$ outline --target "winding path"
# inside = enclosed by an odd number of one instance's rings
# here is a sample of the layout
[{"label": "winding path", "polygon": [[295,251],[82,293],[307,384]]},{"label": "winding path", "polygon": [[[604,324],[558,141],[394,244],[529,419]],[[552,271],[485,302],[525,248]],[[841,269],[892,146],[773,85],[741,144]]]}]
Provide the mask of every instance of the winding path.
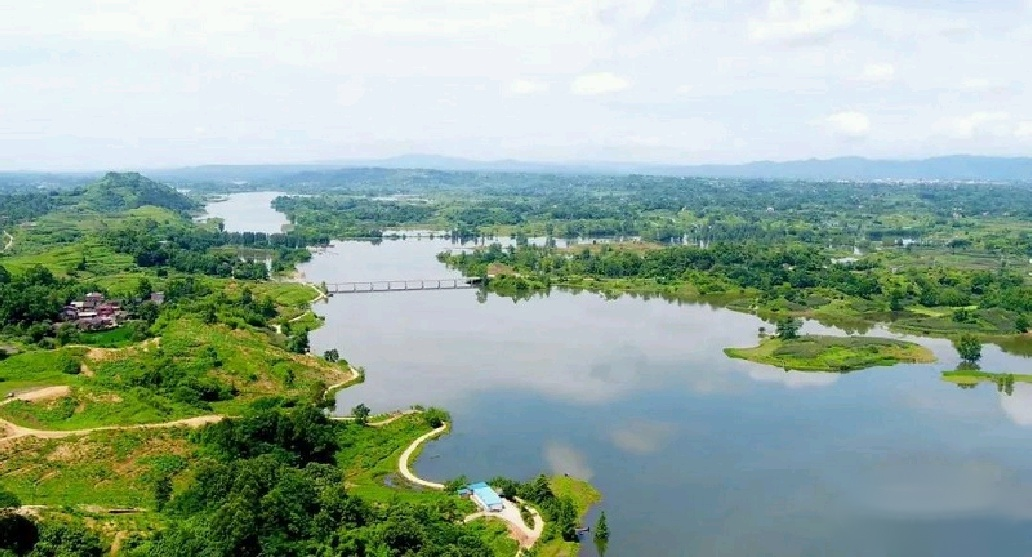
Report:
[{"label": "winding path", "polygon": [[6,231],[2,231],[2,236],[6,238],[5,244],[4,245],[0,252],[6,252],[10,250],[13,246],[14,242],[14,237]]},{"label": "winding path", "polygon": [[532,516],[534,524],[532,528],[527,526],[520,512],[518,505],[504,498],[504,509],[499,512],[477,512],[464,517],[463,522],[467,523],[478,519],[501,520],[505,522],[509,528],[511,538],[515,540],[522,549],[529,549],[536,544],[543,532],[544,526],[544,521],[537,510],[527,505],[528,509]]},{"label": "winding path", "polygon": [[75,430],[41,430],[19,426],[8,421],[0,419],[0,441],[28,437],[47,439],[52,439],[82,436],[101,431],[135,430],[146,429],[163,429],[179,427],[189,427],[194,428],[209,424],[219,422],[227,417],[222,415],[206,415],[166,422],[128,425],[105,426]]},{"label": "winding path", "polygon": [[[517,499],[518,503],[503,498],[503,510],[499,512],[491,512],[483,511],[474,513],[464,517],[463,524],[479,519],[503,520],[507,525],[511,536],[520,546],[521,550],[516,556],[522,555],[522,549],[528,549],[534,546],[542,535],[544,528],[544,521],[537,510],[527,505],[521,500]],[[414,474],[410,468],[410,462],[415,451],[424,443],[444,433],[448,427],[446,423],[413,441],[405,450],[399,458],[399,472],[410,483],[423,487],[436,490],[443,490],[445,486],[439,483],[433,482],[420,478]],[[524,521],[519,508],[519,504],[526,505],[533,518],[534,526],[530,528]],[[391,421],[406,415],[402,414],[386,421]]]},{"label": "winding path", "polygon": [[[384,426],[410,415],[421,413],[421,410],[410,409],[404,411],[398,412],[377,421],[369,421],[366,425],[373,427],[379,427]],[[335,421],[340,421],[351,422],[357,419],[353,416],[332,416],[328,419]],[[332,390],[333,386],[329,389]]]},{"label": "winding path", "polygon": [[423,443],[445,432],[449,425],[446,423],[418,438],[409,445],[402,454],[399,459],[399,471],[404,478],[413,484],[432,489],[438,490],[442,490],[446,487],[442,484],[422,479],[415,475],[410,469],[409,464],[413,454],[419,447]]}]

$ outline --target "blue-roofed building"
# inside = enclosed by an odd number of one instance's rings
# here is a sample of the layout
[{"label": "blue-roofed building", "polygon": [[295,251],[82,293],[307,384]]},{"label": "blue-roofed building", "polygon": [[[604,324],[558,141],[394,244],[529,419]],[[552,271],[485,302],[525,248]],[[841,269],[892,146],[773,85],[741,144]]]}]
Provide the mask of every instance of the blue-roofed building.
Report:
[{"label": "blue-roofed building", "polygon": [[478,506],[487,511],[498,512],[504,510],[504,503],[502,499],[493,488],[484,482],[472,484],[459,491],[459,495],[468,495]]}]

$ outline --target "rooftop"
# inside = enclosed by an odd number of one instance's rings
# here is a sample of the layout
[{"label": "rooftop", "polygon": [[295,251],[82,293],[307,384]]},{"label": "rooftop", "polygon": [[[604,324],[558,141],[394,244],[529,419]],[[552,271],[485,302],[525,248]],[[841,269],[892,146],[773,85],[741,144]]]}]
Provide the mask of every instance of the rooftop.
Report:
[{"label": "rooftop", "polygon": [[483,505],[489,509],[503,506],[503,501],[493,488],[483,482],[471,484],[467,487],[473,494]]}]

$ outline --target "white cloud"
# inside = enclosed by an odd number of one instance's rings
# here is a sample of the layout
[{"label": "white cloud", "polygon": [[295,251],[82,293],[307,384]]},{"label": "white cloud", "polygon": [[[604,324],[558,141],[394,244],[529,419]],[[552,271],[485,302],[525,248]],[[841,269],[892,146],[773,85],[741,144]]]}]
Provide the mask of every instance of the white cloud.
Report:
[{"label": "white cloud", "polygon": [[[414,150],[474,158],[627,159],[677,163],[736,162],[766,158],[830,157],[845,154],[904,158],[963,152],[1016,155],[1028,152],[1029,139],[1018,123],[1032,118],[1032,75],[1016,71],[1032,47],[1032,20],[1010,8],[972,10],[974,0],[922,3],[915,0],[521,0],[305,0],[301,2],[205,0],[58,0],[14,3],[0,16],[0,97],[5,111],[0,136],[0,166],[57,168],[170,166],[208,162],[290,162],[316,159],[379,158]],[[825,116],[844,109],[864,111],[876,128],[862,144],[848,145],[798,128],[801,122],[841,134],[846,121],[825,122]],[[969,115],[978,110],[1013,114],[1010,123],[947,122],[946,117]],[[775,46],[816,42],[834,36],[819,48],[780,48]],[[621,92],[592,99],[620,102],[585,102],[582,95]],[[512,103],[513,99],[540,99],[548,96],[549,103]],[[846,136],[860,136],[863,127],[847,127]],[[196,137],[194,126],[203,124],[208,132]]]},{"label": "white cloud", "polygon": [[967,91],[976,92],[985,92],[992,88],[992,84],[988,79],[982,78],[966,78],[961,83],[961,88]]},{"label": "white cloud", "polygon": [[517,95],[530,95],[545,92],[549,90],[549,84],[540,81],[527,79],[515,79],[510,85],[510,92]]},{"label": "white cloud", "polygon": [[619,426],[612,430],[610,437],[615,446],[627,452],[638,454],[648,454],[658,452],[668,443],[675,433],[674,425],[667,423],[642,420],[633,420],[625,424]]},{"label": "white cloud", "polygon": [[860,81],[875,82],[886,82],[891,81],[895,78],[896,69],[894,65],[890,63],[869,63],[864,66],[863,71],[860,77]]},{"label": "white cloud", "polygon": [[571,82],[570,90],[573,94],[582,95],[598,95],[619,92],[629,88],[630,84],[627,80],[610,72],[599,72],[582,75],[577,77]]},{"label": "white cloud", "polygon": [[824,387],[834,384],[841,376],[836,373],[817,373],[790,371],[783,370],[767,366],[757,366],[750,369],[748,374],[751,379],[765,383],[780,383],[791,389],[803,388]]},{"label": "white cloud", "polygon": [[749,35],[752,40],[759,42],[773,42],[794,43],[821,39],[852,26],[858,19],[860,8],[854,0],[769,0],[765,18],[750,19],[748,26]]},{"label": "white cloud", "polygon": [[579,479],[590,480],[594,474],[582,453],[565,443],[552,441],[546,444],[544,451],[544,458],[554,474],[568,474]]},{"label": "white cloud", "polygon": [[870,119],[866,114],[853,111],[843,111],[828,116],[824,121],[834,133],[849,138],[860,138],[866,136],[870,130]]},{"label": "white cloud", "polygon": [[1011,117],[1009,113],[1002,111],[977,111],[967,116],[951,118],[940,121],[939,126],[940,131],[956,139],[967,139],[979,135],[1002,135],[1007,134]]},{"label": "white cloud", "polygon": [[362,79],[352,79],[338,85],[336,89],[337,97],[337,103],[342,106],[351,106],[359,102],[365,96],[365,85]]},{"label": "white cloud", "polygon": [[1032,426],[1032,385],[1019,383],[1014,385],[1012,396],[1004,393],[1000,393],[1000,403],[1002,408],[1006,414],[1015,424],[1025,426]]},{"label": "white cloud", "polygon": [[1015,136],[1021,139],[1032,139],[1032,121],[1024,121],[1019,123],[1016,127],[1015,132]]}]

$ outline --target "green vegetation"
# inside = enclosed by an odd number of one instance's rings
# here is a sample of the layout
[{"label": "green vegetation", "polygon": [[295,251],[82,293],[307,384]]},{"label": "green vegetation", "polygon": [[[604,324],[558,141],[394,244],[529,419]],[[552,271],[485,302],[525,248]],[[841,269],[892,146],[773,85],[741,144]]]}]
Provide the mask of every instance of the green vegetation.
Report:
[{"label": "green vegetation", "polygon": [[953,341],[954,346],[963,360],[969,363],[976,363],[981,357],[981,344],[979,340],[972,335],[968,334],[957,338]]},{"label": "green vegetation", "polygon": [[171,477],[178,486],[185,486],[197,451],[185,429],[100,431],[83,437],[52,439],[25,437],[6,442],[0,454],[0,483],[27,503],[60,507],[148,508],[152,506],[153,484],[161,477]]},{"label": "green vegetation", "polygon": [[[330,421],[323,410],[328,402],[327,386],[362,381],[336,348],[320,357],[308,355],[308,333],[322,324],[308,306],[323,293],[311,285],[268,280],[271,274],[287,275],[310,256],[307,246],[327,244],[328,233],[304,229],[283,234],[225,232],[218,222],[194,222],[198,201],[136,174],[109,174],[83,188],[3,197],[13,209],[0,216],[6,248],[0,255],[0,384],[26,398],[3,401],[0,417],[23,428],[75,432],[63,438],[39,438],[30,430],[22,436],[0,440],[0,476],[11,497],[0,491],[0,531],[12,524],[26,535],[14,547],[1,535],[0,550],[43,555],[310,555],[314,554],[439,556],[513,555],[517,546],[500,523],[461,523],[474,506],[451,493],[409,487],[396,471],[398,458],[413,439],[450,421],[446,411],[432,408],[372,426],[367,406],[356,406],[354,421]],[[97,291],[127,310],[119,327],[90,331],[61,318],[66,304]],[[551,537],[569,537],[584,490],[557,499],[547,488],[533,501],[557,521]],[[135,424],[165,424],[178,419],[214,414],[224,419],[195,431],[179,428],[125,429]],[[40,505],[37,521],[11,512],[12,501]]]},{"label": "green vegetation", "polygon": [[[13,402],[0,408],[0,417],[25,426],[46,429],[70,430],[112,425],[158,422],[214,413],[237,415],[251,400],[275,394],[294,397],[319,396],[326,386],[339,383],[352,377],[345,363],[331,363],[313,356],[293,354],[271,344],[265,334],[245,329],[232,329],[224,325],[207,325],[195,319],[178,318],[165,321],[164,317],[155,326],[162,340],[120,350],[75,349],[19,355],[0,363],[0,378],[23,385],[30,376],[37,385],[73,385],[72,394],[46,402]],[[33,371],[77,356],[71,367],[84,372],[71,376],[67,371],[33,375]],[[23,360],[35,367],[27,371],[22,368]],[[9,376],[4,370],[21,370]]]},{"label": "green vegetation", "polygon": [[962,388],[971,388],[982,383],[992,383],[996,385],[998,390],[1008,395],[1012,394],[1014,383],[1032,383],[1032,375],[1026,374],[997,373],[980,371],[977,367],[963,365],[956,370],[943,372],[942,377],[944,381],[952,383]]},{"label": "green vegetation", "polygon": [[878,366],[889,366],[901,363],[930,363],[935,361],[934,355],[927,349],[917,344],[891,339],[856,337],[833,337],[810,335],[792,339],[772,338],[763,339],[757,348],[726,348],[725,352],[728,356],[783,368],[787,370],[841,372],[846,372]]},{"label": "green vegetation", "polygon": [[476,557],[494,554],[482,528],[467,528],[460,523],[465,511],[458,498],[440,493],[426,494],[422,500],[385,499],[375,503],[351,490],[344,470],[354,467],[354,453],[345,448],[353,430],[378,437],[381,442],[394,437],[393,433],[344,422],[330,422],[317,407],[263,402],[242,418],[208,426],[198,435],[205,459],[198,465],[189,485],[174,492],[163,514],[170,522],[170,527],[152,537],[138,537],[130,543],[129,555],[189,555],[236,556],[342,554],[437,556],[447,548],[448,555]]}]

